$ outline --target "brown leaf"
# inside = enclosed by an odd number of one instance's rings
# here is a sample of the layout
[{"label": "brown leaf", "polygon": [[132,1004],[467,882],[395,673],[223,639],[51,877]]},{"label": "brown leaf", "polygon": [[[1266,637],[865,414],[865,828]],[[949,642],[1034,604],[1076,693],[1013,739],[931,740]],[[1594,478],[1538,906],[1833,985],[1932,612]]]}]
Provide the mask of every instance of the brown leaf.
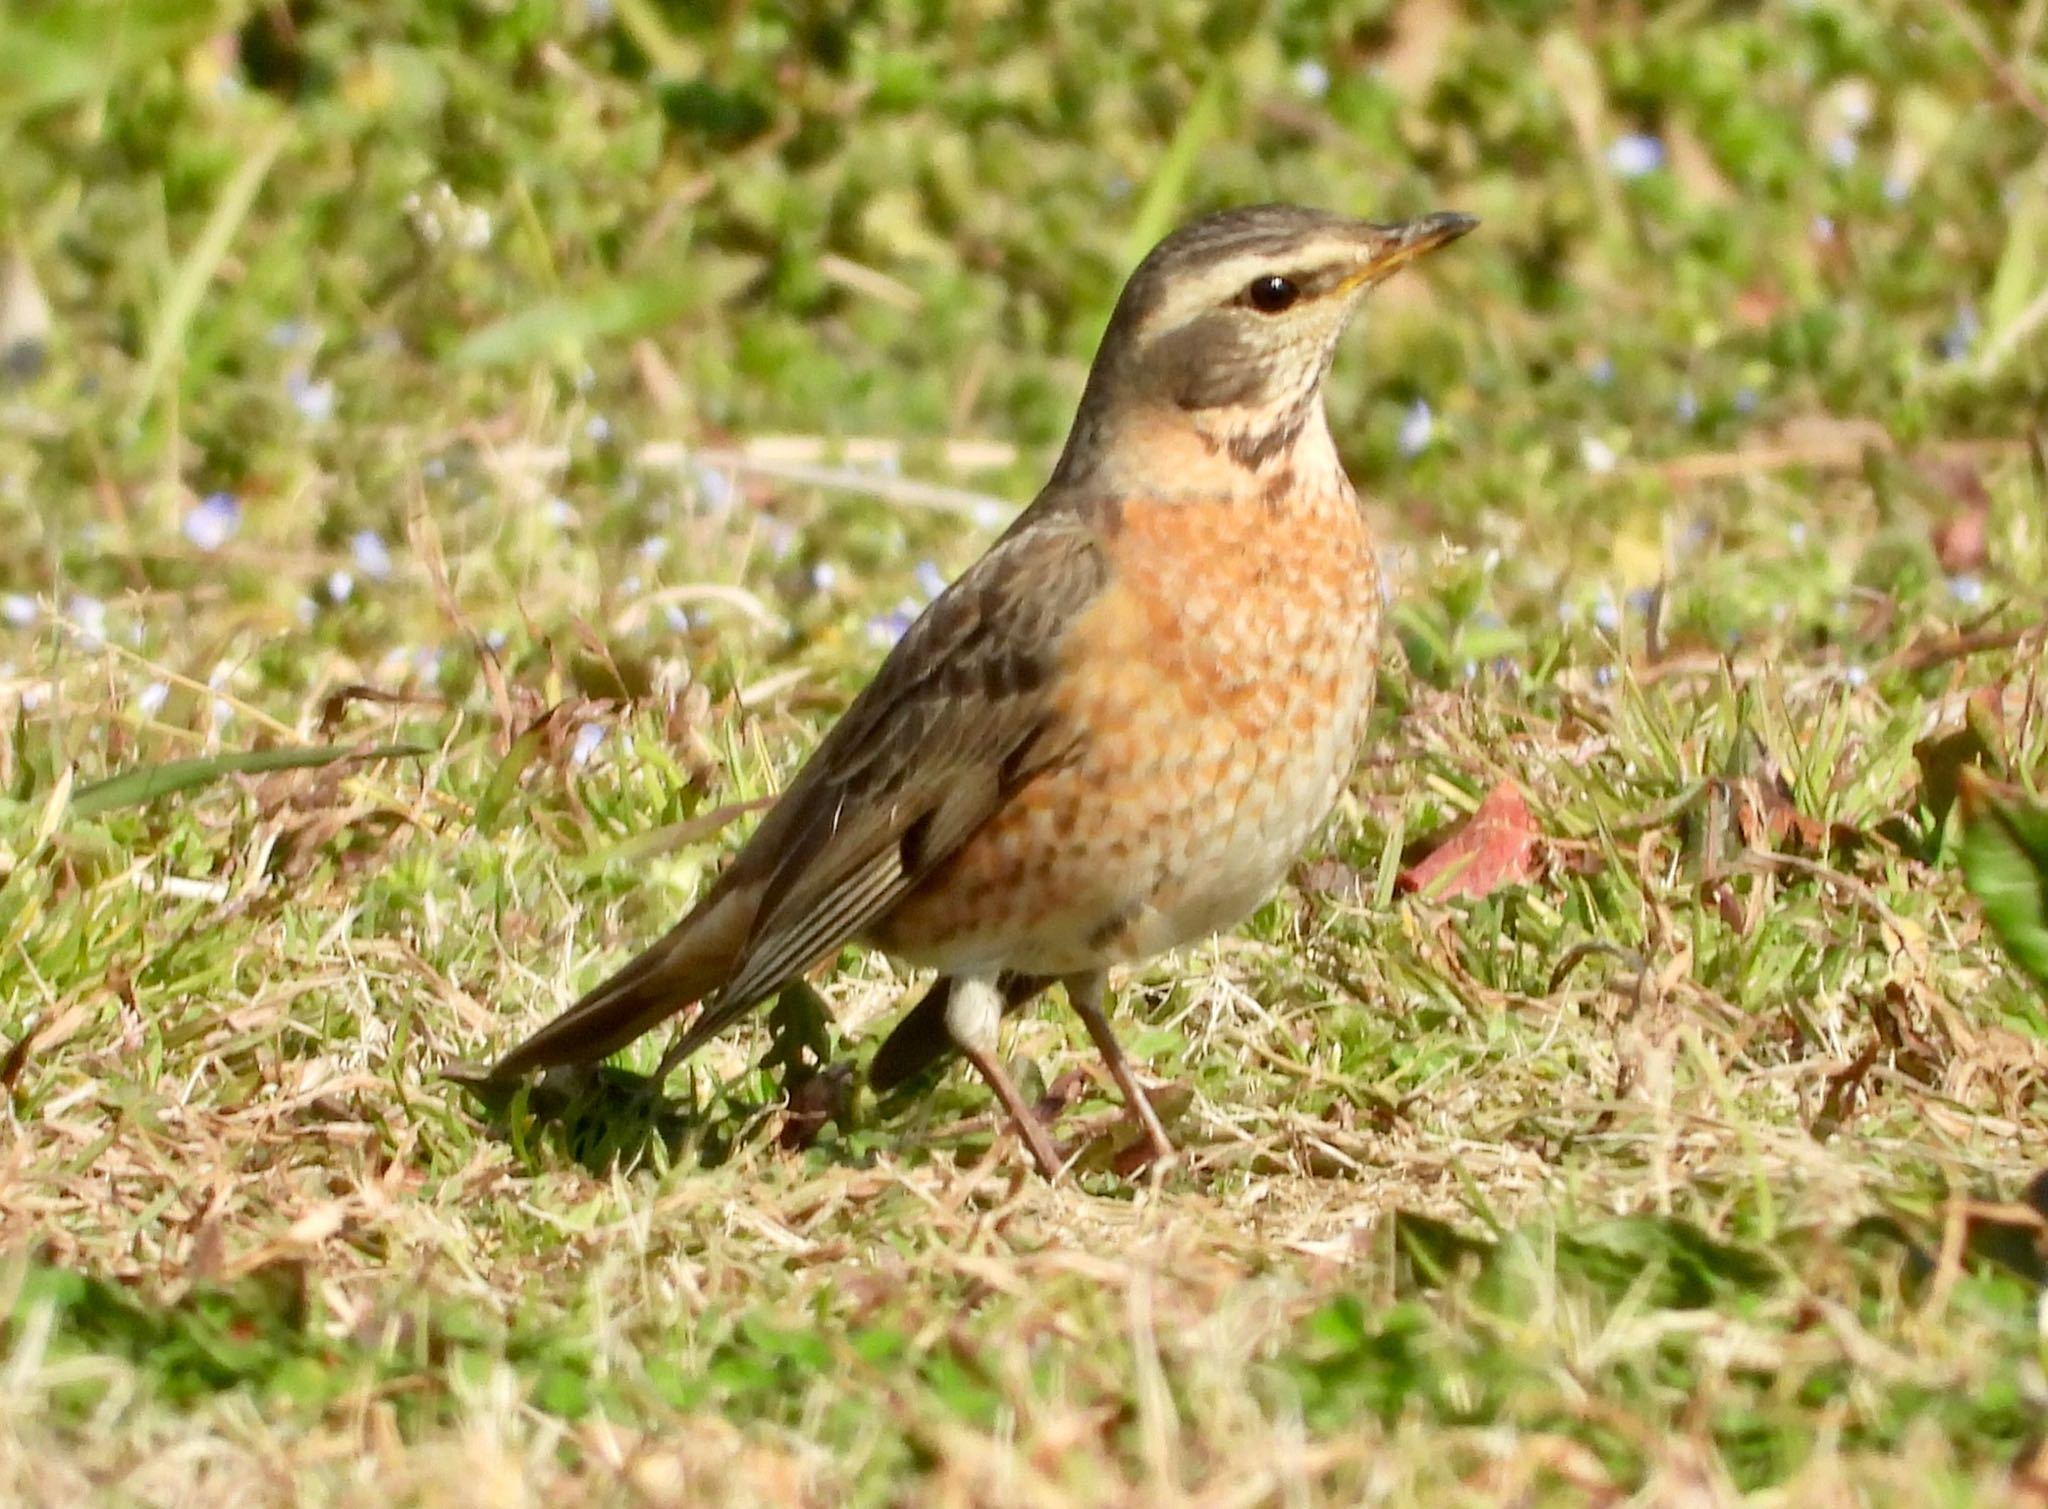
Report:
[{"label": "brown leaf", "polygon": [[813,1145],[828,1122],[846,1124],[850,1116],[855,1081],[851,1064],[834,1063],[818,1073],[809,1076],[790,1091],[787,1110],[777,1141],[787,1151],[800,1151]]},{"label": "brown leaf", "polygon": [[1507,885],[1525,884],[1537,876],[1541,839],[1519,787],[1511,780],[1501,782],[1489,793],[1476,812],[1418,862],[1403,870],[1396,885],[1402,892],[1422,892],[1440,899],[1456,897],[1480,899]]},{"label": "brown leaf", "polygon": [[1934,476],[1956,500],[1956,510],[1935,524],[1931,532],[1932,544],[1942,569],[1951,575],[1979,571],[1988,564],[1988,526],[1992,499],[1975,469],[1963,462],[1940,470]]},{"label": "brown leaf", "polygon": [[351,704],[361,702],[391,707],[418,706],[446,706],[441,698],[413,693],[393,692],[362,683],[350,683],[331,690],[322,700],[318,717],[318,727],[323,737],[333,734],[341,725]]},{"label": "brown leaf", "polygon": [[1786,301],[1781,293],[1768,287],[1757,285],[1738,291],[1733,301],[1733,313],[1738,324],[1753,329],[1766,327],[1773,323],[1785,307]]},{"label": "brown leaf", "polygon": [[0,1092],[11,1092],[28,1060],[31,1047],[36,1037],[36,1029],[32,1025],[20,1035],[0,1056]]},{"label": "brown leaf", "polygon": [[1746,936],[1749,930],[1749,919],[1740,894],[1725,880],[1715,880],[1706,887],[1705,896],[1716,909],[1723,923],[1738,936]]},{"label": "brown leaf", "polygon": [[2011,1465],[2009,1486],[2015,1503],[2035,1509],[2048,1505],[2048,1442],[2035,1435],[2025,1442]]},{"label": "brown leaf", "polygon": [[1756,775],[1728,782],[1737,827],[1745,844],[1752,849],[1819,853],[1824,847],[1829,832],[1823,824],[1798,810],[1790,785],[1773,765]]},{"label": "brown leaf", "polygon": [[1359,870],[1339,859],[1324,857],[1301,864],[1297,869],[1294,878],[1296,884],[1303,893],[1313,898],[1331,900],[1341,903],[1357,903],[1369,893],[1368,878]]},{"label": "brown leaf", "polygon": [[1910,1019],[1908,996],[1902,988],[1894,981],[1870,1002],[1872,1020],[1878,1040],[1899,1071],[1920,1084],[1931,1086],[1939,1082],[1948,1056],[1916,1028]]},{"label": "brown leaf", "polygon": [[1849,1064],[1827,1076],[1827,1087],[1820,1112],[1811,1129],[1816,1140],[1825,1141],[1839,1130],[1863,1098],[1865,1081],[1880,1057],[1882,1045],[1874,1039],[1864,1047]]}]

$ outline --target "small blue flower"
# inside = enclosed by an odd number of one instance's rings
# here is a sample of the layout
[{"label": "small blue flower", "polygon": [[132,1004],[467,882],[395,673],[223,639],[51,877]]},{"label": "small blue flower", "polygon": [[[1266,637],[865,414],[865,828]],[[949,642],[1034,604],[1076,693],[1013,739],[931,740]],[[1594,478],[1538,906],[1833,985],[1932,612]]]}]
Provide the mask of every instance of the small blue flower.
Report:
[{"label": "small blue flower", "polygon": [[1596,386],[1604,388],[1612,383],[1616,374],[1615,364],[1610,356],[1602,355],[1592,360],[1587,369],[1588,380]]},{"label": "small blue flower", "polygon": [[1411,403],[1403,418],[1397,438],[1398,449],[1404,457],[1414,457],[1428,447],[1432,439],[1434,426],[1433,412],[1427,400],[1418,398]]},{"label": "small blue flower", "polygon": [[838,572],[833,562],[821,561],[813,565],[810,572],[810,580],[813,590],[819,593],[830,593],[834,588],[838,580]]},{"label": "small blue flower", "polygon": [[1966,301],[1958,309],[1953,321],[1939,339],[1939,350],[1945,359],[1953,361],[1962,359],[1972,348],[1981,332],[1981,324],[1973,304]]},{"label": "small blue flower", "polygon": [[579,725],[574,735],[570,752],[571,763],[579,768],[587,765],[605,739],[605,730],[602,725],[594,723],[584,723]]},{"label": "small blue flower", "polygon": [[1883,195],[1887,202],[1895,206],[1903,204],[1911,193],[1911,184],[1903,175],[1893,172],[1886,175],[1882,184]]},{"label": "small blue flower", "polygon": [[1611,595],[1603,588],[1594,605],[1592,616],[1594,623],[1601,629],[1612,633],[1619,628],[1621,619],[1620,610]]},{"label": "small blue flower", "polygon": [[543,506],[543,515],[552,526],[566,530],[574,527],[580,522],[577,509],[565,499],[559,496],[551,496]]},{"label": "small blue flower", "polygon": [[914,600],[906,598],[890,611],[871,618],[867,625],[868,636],[878,647],[893,648],[902,638],[917,617],[920,607]]},{"label": "small blue flower", "polygon": [[1738,414],[1747,415],[1754,413],[1760,405],[1760,396],[1753,386],[1744,385],[1737,388],[1732,398],[1733,407]]},{"label": "small blue flower", "polygon": [[602,444],[609,440],[612,434],[611,422],[604,415],[592,415],[585,423],[585,435],[594,444]]},{"label": "small blue flower", "polygon": [[1329,70],[1322,62],[1309,58],[1297,64],[1294,70],[1293,77],[1296,88],[1304,95],[1312,99],[1321,100],[1327,95],[1331,81]]},{"label": "small blue flower", "polygon": [[105,603],[86,594],[74,594],[66,603],[66,615],[79,634],[81,646],[89,650],[96,650],[104,646],[107,611]]},{"label": "small blue flower", "polygon": [[363,576],[376,581],[388,580],[393,570],[393,561],[388,546],[375,531],[366,529],[357,532],[351,539],[351,551],[356,568]]},{"label": "small blue flower", "polygon": [[289,319],[274,323],[269,329],[266,337],[269,344],[274,347],[285,348],[295,347],[306,342],[309,335],[309,327],[303,320]]},{"label": "small blue flower", "polygon": [[1674,413],[1679,423],[1689,425],[1696,421],[1700,408],[1696,394],[1689,384],[1681,387],[1674,403]]},{"label": "small blue flower", "polygon": [[943,592],[947,584],[945,575],[935,563],[928,559],[920,561],[915,569],[915,579],[919,589],[927,600],[934,599]]},{"label": "small blue flower", "polygon": [[304,369],[294,369],[286,374],[286,389],[293,406],[308,424],[323,424],[333,418],[336,406],[336,394],[333,382],[326,380],[314,381]]},{"label": "small blue flower", "polygon": [[17,628],[25,628],[34,624],[39,616],[38,606],[34,598],[18,592],[11,592],[0,598],[0,616],[10,625]]},{"label": "small blue flower", "polygon": [[325,583],[329,599],[336,604],[347,602],[351,598],[354,588],[354,579],[348,571],[338,568],[329,573]]},{"label": "small blue flower", "polygon": [[1843,675],[1845,681],[1851,688],[1860,688],[1868,682],[1869,674],[1865,667],[1858,665],[1852,665],[1845,668]]},{"label": "small blue flower", "polygon": [[1826,153],[1829,163],[1837,169],[1846,169],[1854,165],[1858,158],[1859,152],[1858,144],[1853,137],[1843,134],[1831,138],[1826,146]]},{"label": "small blue flower", "polygon": [[241,510],[237,499],[229,493],[217,491],[208,495],[187,512],[181,524],[182,534],[197,549],[209,553],[218,551],[237,533],[241,519]]},{"label": "small blue flower", "polygon": [[696,496],[701,507],[706,511],[715,515],[722,515],[730,511],[738,499],[738,493],[731,473],[716,467],[698,464],[692,467],[691,472]]},{"label": "small blue flower", "polygon": [[1831,242],[1837,234],[1837,227],[1833,218],[1825,214],[1816,214],[1810,224],[1810,234],[1814,240],[1822,242]]},{"label": "small blue flower", "polygon": [[1949,577],[1947,585],[1951,597],[1961,605],[1971,607],[1979,605],[1984,598],[1984,585],[1980,578],[1971,574],[1961,574]]},{"label": "small blue flower", "polygon": [[1794,520],[1787,527],[1787,535],[1790,542],[1795,548],[1803,548],[1807,541],[1808,535],[1808,528],[1804,521]]},{"label": "small blue flower", "polygon": [[1663,168],[1666,159],[1665,146],[1658,137],[1644,133],[1632,133],[1617,138],[1608,148],[1606,158],[1610,170],[1623,179],[1637,179]]},{"label": "small blue flower", "polygon": [[676,633],[686,633],[691,627],[689,615],[679,604],[671,602],[664,605],[664,620],[670,630]]},{"label": "small blue flower", "polygon": [[168,683],[159,680],[148,683],[136,696],[136,706],[145,717],[154,717],[166,704],[169,693]]}]

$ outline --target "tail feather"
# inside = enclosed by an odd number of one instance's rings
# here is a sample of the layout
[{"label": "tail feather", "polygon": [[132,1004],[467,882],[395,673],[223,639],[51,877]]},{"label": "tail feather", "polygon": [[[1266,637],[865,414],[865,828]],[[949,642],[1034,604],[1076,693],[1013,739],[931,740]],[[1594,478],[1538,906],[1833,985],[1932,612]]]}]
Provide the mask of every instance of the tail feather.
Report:
[{"label": "tail feather", "polygon": [[490,1072],[494,1080],[514,1079],[546,1067],[594,1063],[618,1051],[677,1012],[717,991],[729,978],[752,921],[753,905],[743,896],[730,892],[710,897],[658,941],[502,1057]]}]

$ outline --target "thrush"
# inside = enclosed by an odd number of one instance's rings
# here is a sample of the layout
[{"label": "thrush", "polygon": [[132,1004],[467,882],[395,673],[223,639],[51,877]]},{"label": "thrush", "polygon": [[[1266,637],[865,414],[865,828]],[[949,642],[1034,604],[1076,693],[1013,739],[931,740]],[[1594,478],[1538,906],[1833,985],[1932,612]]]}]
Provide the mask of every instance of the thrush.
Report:
[{"label": "thrush", "polygon": [[1128,278],[1102,340],[1065,446],[1044,489],[988,550],[917,618],[711,888],[666,935],[502,1058],[494,1078],[603,1059],[693,1003],[698,1009],[661,1061],[657,1079],[790,980],[858,942],[939,976],[874,1057],[871,1080],[889,1089],[957,1049],[986,1079],[1043,1174],[1057,1175],[1062,1157],[997,1054],[1002,1015],[1059,981],[1159,1162],[1175,1151],[1105,1015],[1107,972],[1232,926],[1265,899],[1332,809],[1360,749],[1375,681],[1382,596],[1370,532],[1327,425],[1322,388],[1340,336],[1369,290],[1408,261],[1463,235],[1477,222],[1448,212],[1390,225],[1280,204],[1210,214],[1168,235]]}]

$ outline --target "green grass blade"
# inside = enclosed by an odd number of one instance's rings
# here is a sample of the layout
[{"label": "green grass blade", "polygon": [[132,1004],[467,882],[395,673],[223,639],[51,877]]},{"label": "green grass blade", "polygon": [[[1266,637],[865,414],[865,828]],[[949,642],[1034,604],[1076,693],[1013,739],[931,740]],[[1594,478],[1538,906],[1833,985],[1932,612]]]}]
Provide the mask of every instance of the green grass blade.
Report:
[{"label": "green grass blade", "polygon": [[545,735],[545,724],[541,721],[518,736],[493,772],[475,810],[474,823],[479,833],[492,833],[505,807],[517,789],[522,774],[540,753]]},{"label": "green grass blade", "polygon": [[12,121],[103,94],[133,72],[184,51],[237,24],[246,6],[196,3],[192,0],[132,0],[112,6],[0,7],[0,121]]},{"label": "green grass blade", "polygon": [[180,349],[205,292],[218,271],[275,160],[294,130],[289,121],[281,121],[261,135],[230,179],[194,246],[177,268],[150,331],[143,370],[126,417],[131,425],[139,421],[150,405],[174,353]]},{"label": "green grass blade", "polygon": [[1966,883],[1982,905],[1987,921],[2016,964],[2038,984],[2048,989],[2048,807],[2014,792],[2002,791],[1973,771],[1965,771],[1959,792],[1965,822],[1960,853]]},{"label": "green grass blade", "polygon": [[282,770],[323,766],[346,760],[409,757],[427,753],[425,745],[394,744],[367,748],[349,745],[336,745],[227,752],[217,755],[176,760],[129,770],[76,790],[67,809],[72,817],[93,818],[118,809],[147,805],[165,796],[201,787],[232,775],[263,774]]},{"label": "green grass blade", "polygon": [[574,357],[588,342],[623,339],[662,327],[680,315],[732,292],[748,274],[743,263],[717,260],[692,267],[691,276],[670,276],[607,284],[590,291],[542,300],[470,333],[454,350],[453,359],[464,366],[524,365],[538,359]]},{"label": "green grass blade", "polygon": [[1133,265],[1178,222],[1197,158],[1222,125],[1223,73],[1219,68],[1200,89],[1145,187],[1119,253],[1121,264]]}]

